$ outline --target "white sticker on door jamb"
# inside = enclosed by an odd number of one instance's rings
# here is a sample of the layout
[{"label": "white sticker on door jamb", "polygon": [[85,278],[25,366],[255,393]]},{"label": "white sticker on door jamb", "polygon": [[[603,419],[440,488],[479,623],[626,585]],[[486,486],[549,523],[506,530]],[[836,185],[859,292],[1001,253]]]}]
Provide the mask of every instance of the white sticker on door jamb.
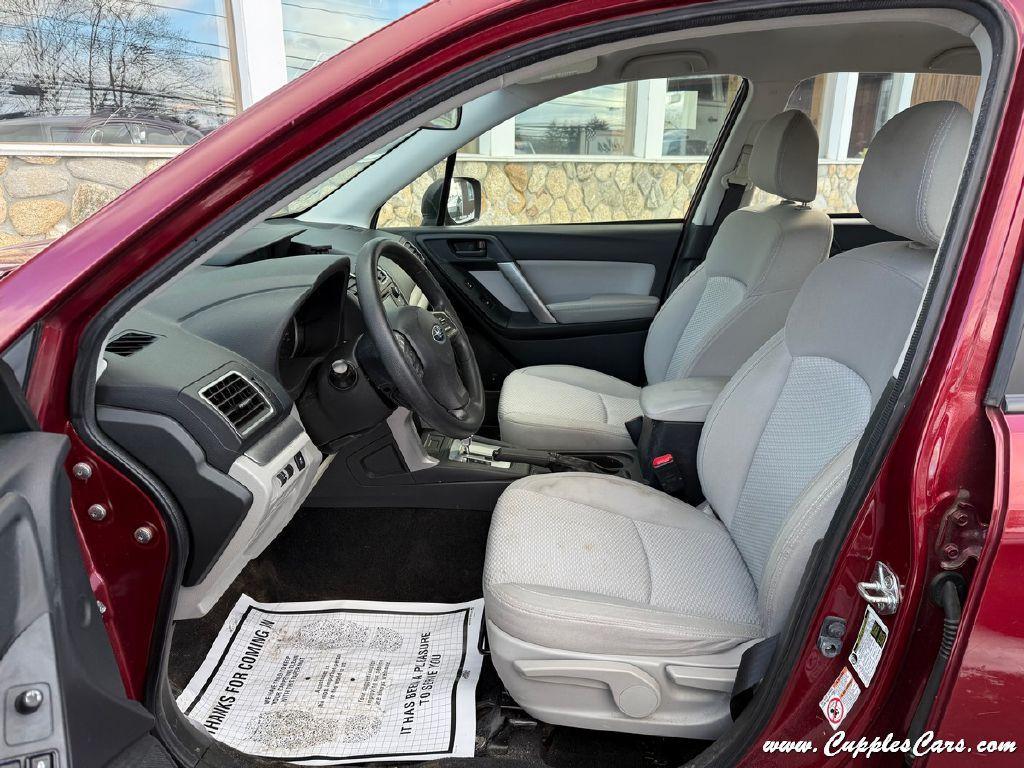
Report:
[{"label": "white sticker on door jamb", "polygon": [[838,728],[849,713],[860,694],[861,690],[849,668],[845,667],[820,702],[819,705],[833,731]]},{"label": "white sticker on door jamb", "polygon": [[866,687],[870,686],[879,663],[884,647],[889,635],[888,629],[876,612],[867,605],[863,620],[852,650],[849,656],[849,661],[851,666]]}]

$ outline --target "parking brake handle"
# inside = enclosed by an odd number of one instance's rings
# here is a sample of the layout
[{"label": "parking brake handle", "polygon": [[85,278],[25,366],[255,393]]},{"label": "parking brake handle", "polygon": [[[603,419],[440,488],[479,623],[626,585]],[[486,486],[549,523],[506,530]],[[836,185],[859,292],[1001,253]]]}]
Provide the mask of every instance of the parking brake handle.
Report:
[{"label": "parking brake handle", "polygon": [[594,462],[581,458],[549,451],[511,447],[500,447],[494,454],[495,460],[519,463],[546,468],[555,471],[575,471],[608,474],[603,468]]}]

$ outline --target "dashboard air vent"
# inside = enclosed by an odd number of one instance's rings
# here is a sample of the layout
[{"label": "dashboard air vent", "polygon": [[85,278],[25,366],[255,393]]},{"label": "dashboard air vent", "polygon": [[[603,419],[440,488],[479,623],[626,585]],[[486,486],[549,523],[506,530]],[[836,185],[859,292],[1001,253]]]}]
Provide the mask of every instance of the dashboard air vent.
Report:
[{"label": "dashboard air vent", "polygon": [[156,340],[156,336],[142,332],[128,331],[111,340],[106,347],[106,351],[123,357],[128,357],[138,352],[152,343]]},{"label": "dashboard air vent", "polygon": [[211,405],[227,421],[231,424],[240,436],[244,436],[273,413],[273,409],[268,399],[252,382],[237,371],[232,371],[200,390],[199,395]]}]

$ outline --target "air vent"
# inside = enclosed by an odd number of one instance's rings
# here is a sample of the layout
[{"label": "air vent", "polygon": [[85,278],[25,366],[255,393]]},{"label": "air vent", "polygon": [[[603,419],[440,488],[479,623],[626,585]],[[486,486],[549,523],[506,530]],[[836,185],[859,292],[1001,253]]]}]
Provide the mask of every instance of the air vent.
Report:
[{"label": "air vent", "polygon": [[200,390],[199,395],[211,405],[227,422],[231,424],[240,436],[245,436],[264,420],[272,415],[273,409],[268,399],[252,382],[237,371],[232,371]]},{"label": "air vent", "polygon": [[120,335],[108,343],[106,347],[106,351],[123,357],[128,357],[138,352],[155,341],[157,337],[151,334],[141,332],[129,331]]}]

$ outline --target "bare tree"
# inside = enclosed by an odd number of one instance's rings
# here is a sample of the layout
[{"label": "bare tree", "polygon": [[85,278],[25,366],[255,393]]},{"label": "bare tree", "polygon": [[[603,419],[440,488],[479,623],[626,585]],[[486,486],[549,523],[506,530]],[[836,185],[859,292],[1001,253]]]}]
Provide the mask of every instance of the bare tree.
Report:
[{"label": "bare tree", "polygon": [[167,13],[154,4],[124,0],[0,0],[0,71],[6,72],[9,85],[0,89],[0,111],[27,110],[51,115],[72,114],[165,114],[169,112],[190,115],[194,123],[200,113],[222,116],[228,101],[213,69],[219,63],[197,51],[197,46],[172,24]]}]

